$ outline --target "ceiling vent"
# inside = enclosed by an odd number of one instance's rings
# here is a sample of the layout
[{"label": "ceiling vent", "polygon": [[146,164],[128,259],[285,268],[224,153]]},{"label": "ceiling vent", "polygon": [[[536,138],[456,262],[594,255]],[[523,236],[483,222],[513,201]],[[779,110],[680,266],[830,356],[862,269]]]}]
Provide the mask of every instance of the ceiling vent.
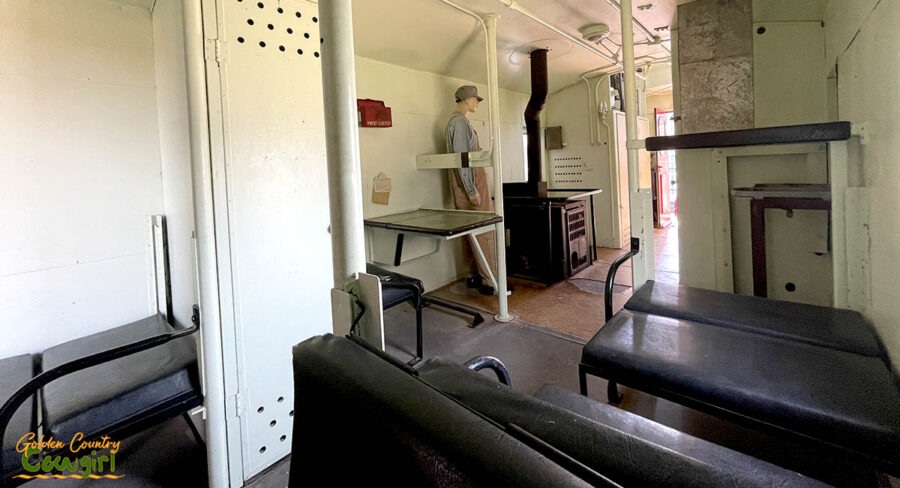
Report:
[{"label": "ceiling vent", "polygon": [[609,36],[610,32],[610,27],[606,24],[601,23],[595,24],[586,25],[578,30],[586,41],[598,44],[605,38]]}]

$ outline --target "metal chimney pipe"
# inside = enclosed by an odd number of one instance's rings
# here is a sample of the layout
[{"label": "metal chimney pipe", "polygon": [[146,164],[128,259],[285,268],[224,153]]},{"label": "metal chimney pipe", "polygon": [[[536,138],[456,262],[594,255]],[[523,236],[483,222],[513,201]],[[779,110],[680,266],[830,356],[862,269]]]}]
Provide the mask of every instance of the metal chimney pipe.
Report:
[{"label": "metal chimney pipe", "polygon": [[528,175],[528,184],[536,187],[541,180],[541,172],[540,115],[548,94],[548,84],[547,49],[538,49],[531,52],[531,79],[532,91],[531,96],[524,112],[524,116],[528,138],[527,149]]}]

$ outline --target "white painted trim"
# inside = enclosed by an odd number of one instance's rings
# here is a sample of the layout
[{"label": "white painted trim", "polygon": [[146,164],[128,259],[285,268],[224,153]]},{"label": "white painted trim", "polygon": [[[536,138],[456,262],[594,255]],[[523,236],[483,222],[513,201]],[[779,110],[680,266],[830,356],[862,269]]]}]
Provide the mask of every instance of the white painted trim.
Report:
[{"label": "white painted trim", "polygon": [[156,243],[156,238],[154,216],[148,216],[148,230],[146,238],[146,258],[147,272],[148,312],[151,316],[160,311],[158,288],[157,264],[158,254]]},{"label": "white painted trim", "polygon": [[201,320],[200,340],[207,442],[207,467],[210,486],[218,487],[239,486],[243,484],[242,462],[240,456],[240,427],[229,429],[226,414],[226,397],[228,382],[223,336],[220,319],[220,303],[217,248],[213,199],[210,114],[207,93],[206,32],[216,33],[214,0],[183,2],[186,71],[188,91],[192,175],[197,272]]},{"label": "white painted trim", "polygon": [[865,314],[871,306],[871,273],[869,220],[868,211],[868,188],[847,188],[845,202],[846,228],[846,261],[847,307]]},{"label": "white painted trim", "polygon": [[716,286],[718,291],[734,293],[733,261],[731,231],[731,217],[728,172],[728,153],[723,150],[712,150],[710,154],[709,170],[712,211],[712,224],[715,255],[715,264]]},{"label": "white painted trim", "polygon": [[833,307],[838,308],[847,308],[849,304],[848,295],[848,277],[847,230],[845,198],[848,184],[848,153],[846,141],[836,141],[828,143],[828,180],[831,187],[831,247],[833,271]]}]

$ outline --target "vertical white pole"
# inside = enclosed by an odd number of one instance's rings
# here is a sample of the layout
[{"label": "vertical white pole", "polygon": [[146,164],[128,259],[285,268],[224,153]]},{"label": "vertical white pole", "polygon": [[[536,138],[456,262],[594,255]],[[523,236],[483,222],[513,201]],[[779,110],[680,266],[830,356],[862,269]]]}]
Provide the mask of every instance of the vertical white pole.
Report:
[{"label": "vertical white pole", "polygon": [[365,256],[360,162],[358,136],[352,12],[351,0],[328,0],[319,3],[320,31],[324,40],[322,48],[322,73],[325,111],[326,150],[327,156],[334,279],[334,288],[342,290],[355,273],[365,272]]},{"label": "vertical white pole", "polygon": [[[503,179],[500,138],[500,114],[498,70],[496,39],[496,33],[497,15],[489,14],[485,17],[486,35],[486,41],[488,49],[488,98],[491,123],[492,151],[491,155],[494,174],[494,207],[497,215],[503,217]],[[497,267],[497,274],[498,312],[495,319],[501,322],[508,322],[513,319],[508,312],[505,237],[505,225],[502,221],[495,225],[495,236]]]},{"label": "vertical white pole", "polygon": [[623,41],[624,87],[627,150],[629,201],[632,238],[640,239],[640,252],[632,258],[633,288],[637,289],[649,279],[654,279],[653,259],[652,198],[649,189],[640,189],[639,158],[637,144],[637,118],[635,62],[634,57],[634,42],[632,0],[622,0],[620,15]]},{"label": "vertical white pole", "polygon": [[209,143],[208,111],[202,10],[200,1],[185,1],[183,5],[185,50],[188,92],[193,196],[201,325],[200,333],[205,393],[207,467],[210,487],[229,487],[229,476],[226,426],[224,361],[220,321],[220,308],[212,185],[213,179]]},{"label": "vertical white pole", "polygon": [[831,237],[833,272],[833,306],[837,308],[848,308],[849,304],[848,283],[848,267],[846,211],[846,192],[848,185],[848,146],[846,141],[833,141],[828,143],[827,151],[831,197]]}]

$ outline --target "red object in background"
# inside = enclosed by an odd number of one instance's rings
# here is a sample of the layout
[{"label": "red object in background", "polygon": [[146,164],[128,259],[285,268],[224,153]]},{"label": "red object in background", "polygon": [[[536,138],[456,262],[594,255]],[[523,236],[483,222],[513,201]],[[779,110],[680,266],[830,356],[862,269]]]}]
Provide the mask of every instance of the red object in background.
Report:
[{"label": "red object in background", "polygon": [[367,99],[358,99],[357,103],[359,118],[359,123],[361,127],[392,127],[391,108],[385,106],[383,101]]},{"label": "red object in background", "polygon": [[[677,187],[675,165],[675,151],[657,151],[657,173],[658,177],[657,188],[657,201],[660,227],[665,227],[669,225],[673,214],[677,216]],[[674,135],[674,120],[672,111],[664,111],[654,108],[654,114],[657,136],[665,136]]]}]

